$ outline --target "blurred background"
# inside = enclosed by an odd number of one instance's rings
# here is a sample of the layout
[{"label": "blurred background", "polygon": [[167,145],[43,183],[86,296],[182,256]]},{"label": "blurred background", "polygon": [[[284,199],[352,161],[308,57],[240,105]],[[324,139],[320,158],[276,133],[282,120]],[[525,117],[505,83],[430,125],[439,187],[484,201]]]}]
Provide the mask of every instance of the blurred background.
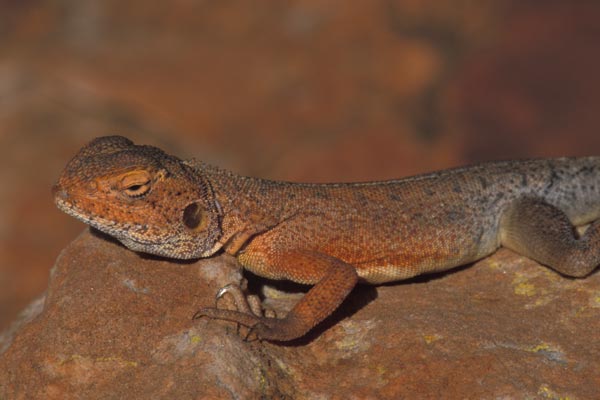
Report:
[{"label": "blurred background", "polygon": [[584,1],[486,0],[372,0],[368,1],[308,0],[258,2],[226,0],[215,1],[173,0],[168,2],[56,0],[50,1],[1,1],[0,9],[0,330],[8,325],[28,302],[45,290],[50,269],[61,250],[85,227],[54,208],[49,188],[77,149],[95,136],[119,133],[139,142],[156,145],[182,157],[193,156],[240,173],[276,179],[325,182],[394,178],[467,163],[506,158],[600,154],[600,2]]}]

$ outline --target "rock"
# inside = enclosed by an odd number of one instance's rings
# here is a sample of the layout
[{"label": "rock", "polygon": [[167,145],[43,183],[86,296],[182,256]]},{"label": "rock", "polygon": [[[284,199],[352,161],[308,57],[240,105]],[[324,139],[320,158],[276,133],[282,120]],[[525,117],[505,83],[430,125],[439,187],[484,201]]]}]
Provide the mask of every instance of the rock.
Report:
[{"label": "rock", "polygon": [[[226,284],[243,280],[234,259],[225,255],[187,263],[136,254],[98,233],[86,231],[61,253],[52,272],[43,309],[33,307],[14,334],[0,337],[0,399],[92,399],[153,398],[235,399],[258,398],[330,399],[445,398],[600,398],[600,272],[580,281],[564,278],[505,249],[469,268],[378,287],[359,286],[335,314],[305,338],[287,345],[245,340],[232,323],[190,319],[197,309],[213,303],[216,290]],[[298,299],[288,291],[303,291],[303,287],[270,282],[249,275],[251,291],[265,283],[269,284],[267,304],[282,315]]]},{"label": "rock", "polygon": [[251,398],[259,395],[276,396],[275,387],[269,387],[275,380],[269,377],[259,347],[249,346],[230,327],[199,321],[192,321],[191,317],[200,306],[214,303],[215,288],[242,279],[232,259],[225,256],[193,263],[175,262],[139,255],[109,240],[86,231],[61,254],[52,272],[44,309],[37,318],[22,327],[1,359],[0,398],[18,399],[115,398],[190,398],[228,398],[233,393],[242,398]]}]

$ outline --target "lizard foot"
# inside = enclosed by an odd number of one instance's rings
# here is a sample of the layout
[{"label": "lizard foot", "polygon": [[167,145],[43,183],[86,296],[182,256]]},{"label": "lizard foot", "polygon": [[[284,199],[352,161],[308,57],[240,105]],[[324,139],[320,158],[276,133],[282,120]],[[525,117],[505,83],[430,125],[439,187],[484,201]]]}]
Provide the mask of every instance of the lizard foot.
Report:
[{"label": "lizard foot", "polygon": [[[276,318],[275,312],[269,308],[263,308],[257,295],[246,295],[241,287],[235,284],[229,284],[220,289],[217,293],[214,307],[209,307],[201,309],[194,314],[193,319],[197,319],[204,317],[229,321],[238,323],[238,334],[240,326],[248,327],[248,332],[244,335],[244,339],[248,341],[251,336],[259,337],[256,331],[262,331],[261,326],[265,325],[265,320]],[[236,310],[219,308],[219,300],[223,299],[227,294],[232,299]]]},{"label": "lizard foot", "polygon": [[275,318],[262,316],[260,311],[246,298],[240,289],[230,285],[219,291],[217,298],[223,297],[225,293],[231,294],[238,310],[211,308],[202,309],[196,313],[195,318],[206,316],[210,318],[232,321],[246,327],[250,330],[246,337],[255,336],[260,339],[272,341],[290,341],[301,337],[332,313],[339,306],[356,284],[358,277],[356,270],[353,266],[331,257],[312,253],[299,253],[294,255],[296,260],[299,258],[305,262],[300,265],[305,266],[309,265],[316,269],[313,280],[318,282],[294,306],[284,318]]}]

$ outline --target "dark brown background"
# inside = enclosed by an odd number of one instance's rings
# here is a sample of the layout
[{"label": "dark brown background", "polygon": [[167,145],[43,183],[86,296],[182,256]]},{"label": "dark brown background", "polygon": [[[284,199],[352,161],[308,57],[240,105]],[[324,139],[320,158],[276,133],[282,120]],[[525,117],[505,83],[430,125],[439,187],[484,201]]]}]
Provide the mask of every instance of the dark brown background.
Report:
[{"label": "dark brown background", "polygon": [[158,145],[183,157],[195,156],[241,173],[279,179],[322,181],[384,179],[490,159],[541,156],[600,154],[599,117],[600,89],[600,3],[584,1],[383,1],[278,1],[266,2],[226,1],[169,1],[158,5],[140,1],[0,1],[0,329],[45,288],[49,270],[61,250],[84,226],[54,209],[49,189],[64,165],[80,146],[95,136],[120,133],[137,141]]}]

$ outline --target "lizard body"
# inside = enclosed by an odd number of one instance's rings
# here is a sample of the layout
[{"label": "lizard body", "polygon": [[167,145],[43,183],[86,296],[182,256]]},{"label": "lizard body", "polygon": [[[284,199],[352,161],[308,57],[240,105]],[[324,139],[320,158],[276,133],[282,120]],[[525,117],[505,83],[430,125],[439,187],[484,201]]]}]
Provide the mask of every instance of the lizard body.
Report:
[{"label": "lizard body", "polygon": [[[261,339],[286,341],[300,337],[334,311],[359,281],[375,284],[403,279],[426,273],[445,270],[484,258],[503,245],[569,276],[582,277],[591,273],[600,262],[600,204],[600,157],[587,157],[497,162],[447,170],[398,180],[362,183],[308,184],[272,181],[241,176],[195,161],[183,161],[154,147],[135,145],[125,137],[100,137],[86,145],[69,163],[53,190],[56,203],[63,211],[115,237],[132,250],[183,259],[207,257],[221,250],[236,256],[242,266],[260,276],[314,285],[285,318],[277,319],[254,315],[246,305],[241,312],[207,307],[199,313],[213,318],[230,320],[251,327]],[[572,226],[589,224],[590,228],[579,238]]]}]

